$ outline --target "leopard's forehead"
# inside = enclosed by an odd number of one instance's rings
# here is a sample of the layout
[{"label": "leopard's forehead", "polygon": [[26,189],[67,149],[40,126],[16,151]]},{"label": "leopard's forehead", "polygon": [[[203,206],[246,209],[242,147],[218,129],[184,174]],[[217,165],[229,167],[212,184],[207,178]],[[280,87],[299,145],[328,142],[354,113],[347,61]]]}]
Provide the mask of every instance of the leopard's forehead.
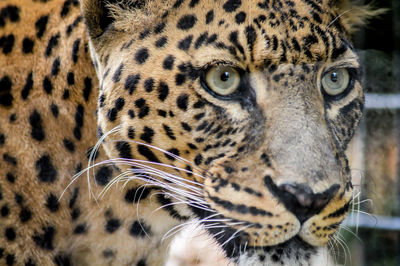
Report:
[{"label": "leopard's forehead", "polygon": [[[181,51],[190,56],[193,63],[201,65],[216,60],[233,62],[244,68],[258,68],[274,64],[290,63],[295,64],[333,61],[343,54],[351,45],[346,40],[347,34],[341,24],[340,17],[327,1],[295,0],[256,1],[244,0],[230,0],[226,1],[175,1],[170,7],[163,10],[143,24],[131,26],[132,30],[125,44],[129,46],[145,45],[149,49],[167,48],[168,51],[175,50]],[[115,27],[127,32],[127,24],[123,23]],[[138,13],[131,13],[125,21],[132,21],[131,17]],[[153,37],[158,35],[160,37],[154,41]]]}]

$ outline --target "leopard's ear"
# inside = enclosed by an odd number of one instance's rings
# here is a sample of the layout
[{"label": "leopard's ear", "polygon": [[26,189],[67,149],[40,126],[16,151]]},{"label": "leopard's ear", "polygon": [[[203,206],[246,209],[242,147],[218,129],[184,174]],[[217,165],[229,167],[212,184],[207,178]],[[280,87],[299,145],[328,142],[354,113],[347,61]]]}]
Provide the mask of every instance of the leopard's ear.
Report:
[{"label": "leopard's ear", "polygon": [[89,35],[92,41],[100,37],[106,32],[110,29],[115,28],[115,22],[124,19],[124,15],[128,13],[133,13],[142,11],[153,0],[81,0],[81,7],[82,13],[86,23]]},{"label": "leopard's ear", "polygon": [[329,0],[332,8],[335,9],[341,22],[345,29],[349,34],[352,34],[362,27],[369,23],[367,21],[388,11],[382,8],[378,9],[372,4],[363,5],[357,4],[357,1],[347,0]]}]

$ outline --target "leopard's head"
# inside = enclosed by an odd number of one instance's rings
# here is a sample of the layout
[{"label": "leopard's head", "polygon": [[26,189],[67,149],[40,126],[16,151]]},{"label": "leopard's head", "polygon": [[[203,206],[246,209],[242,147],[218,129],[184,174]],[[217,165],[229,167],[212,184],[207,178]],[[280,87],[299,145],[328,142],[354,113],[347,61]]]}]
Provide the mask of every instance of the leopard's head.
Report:
[{"label": "leopard's head", "polygon": [[359,15],[370,16],[371,12],[361,7],[352,7],[353,12],[346,12],[349,2],[328,0],[295,0],[253,1],[238,0],[118,1],[84,0],[82,7],[90,38],[92,55],[100,83],[98,114],[99,135],[108,154],[133,182],[144,182],[149,185],[162,187],[178,204],[173,208],[196,216],[223,246],[228,256],[241,261],[271,247],[300,247],[304,250],[326,245],[335,233],[345,217],[351,203],[353,190],[350,171],[345,151],[361,118],[364,100],[358,58],[349,39],[350,32],[361,22],[353,18]]}]

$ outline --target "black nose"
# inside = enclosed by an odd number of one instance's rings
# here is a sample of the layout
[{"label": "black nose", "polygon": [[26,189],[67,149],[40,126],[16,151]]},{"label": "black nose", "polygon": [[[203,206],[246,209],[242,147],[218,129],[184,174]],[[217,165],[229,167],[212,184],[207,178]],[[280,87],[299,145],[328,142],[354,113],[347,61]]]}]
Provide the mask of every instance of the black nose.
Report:
[{"label": "black nose", "polygon": [[303,184],[283,184],[278,187],[273,183],[272,179],[269,176],[264,178],[264,182],[274,196],[278,197],[279,201],[283,203],[288,210],[295,214],[298,219],[302,223],[309,219],[310,217],[319,213],[329,202],[336,194],[340,187],[340,184],[334,184],[328,189],[323,192],[319,193],[314,193],[311,188],[307,185]]}]

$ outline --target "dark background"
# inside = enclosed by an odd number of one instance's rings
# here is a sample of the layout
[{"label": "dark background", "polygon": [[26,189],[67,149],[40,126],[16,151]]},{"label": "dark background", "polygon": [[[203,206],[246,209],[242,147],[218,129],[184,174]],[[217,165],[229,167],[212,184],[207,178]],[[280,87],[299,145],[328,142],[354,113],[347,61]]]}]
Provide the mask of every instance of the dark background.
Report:
[{"label": "dark background", "polygon": [[[352,153],[353,161],[358,159],[362,161],[362,165],[353,170],[361,177],[361,181],[356,187],[362,191],[359,206],[361,211],[371,214],[373,219],[377,217],[394,218],[400,216],[400,112],[399,107],[393,109],[383,109],[367,108],[358,133],[355,137],[359,144],[355,146],[356,154]],[[388,8],[387,12],[375,19],[371,20],[369,25],[355,34],[354,39],[354,45],[359,51],[360,58],[364,67],[364,84],[367,94],[372,93],[392,97],[396,94],[400,94],[400,0],[376,0],[372,4],[379,8]],[[337,261],[346,265],[372,265],[377,266],[400,265],[400,223],[392,222],[399,229],[393,230],[372,228],[354,227],[350,228],[354,233],[347,232],[350,230],[341,230],[341,236],[349,249],[339,244],[333,245],[332,252]],[[366,4],[372,1],[365,1]],[[396,105],[400,106],[400,102]]]}]

